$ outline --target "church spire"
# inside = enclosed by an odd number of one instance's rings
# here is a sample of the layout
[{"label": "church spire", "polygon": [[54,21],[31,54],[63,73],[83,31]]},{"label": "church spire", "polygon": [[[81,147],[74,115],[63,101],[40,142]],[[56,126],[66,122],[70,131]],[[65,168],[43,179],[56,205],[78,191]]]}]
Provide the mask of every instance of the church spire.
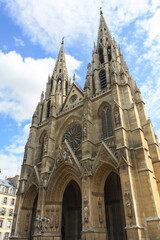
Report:
[{"label": "church spire", "polygon": [[97,46],[104,46],[106,42],[110,42],[112,39],[112,38],[107,25],[103,16],[102,9],[101,7],[100,10],[100,19],[98,33]]}]

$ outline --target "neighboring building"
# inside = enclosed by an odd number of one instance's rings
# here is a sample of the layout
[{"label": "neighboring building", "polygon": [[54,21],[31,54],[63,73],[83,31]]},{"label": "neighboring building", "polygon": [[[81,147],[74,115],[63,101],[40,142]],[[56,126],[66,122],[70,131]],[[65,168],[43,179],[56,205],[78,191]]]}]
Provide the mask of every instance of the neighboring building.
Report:
[{"label": "neighboring building", "polygon": [[52,76],[48,78],[45,95],[42,92],[41,99],[33,115],[29,138],[26,145],[15,209],[15,215],[11,239],[76,240],[127,240],[155,240],[160,238],[160,150],[158,140],[155,134],[150,119],[146,116],[145,106],[140,91],[130,75],[122,54],[115,41],[111,36],[101,11],[97,43],[94,47],[92,55],[92,67],[89,62],[84,89],[83,91],[75,81],[75,75],[72,83],[68,78],[63,45],[62,43],[58,57]]},{"label": "neighboring building", "polygon": [[12,223],[14,211],[16,198],[16,188],[12,183],[12,182],[8,180],[4,180],[0,179],[0,240],[9,239],[10,234],[11,230]]}]

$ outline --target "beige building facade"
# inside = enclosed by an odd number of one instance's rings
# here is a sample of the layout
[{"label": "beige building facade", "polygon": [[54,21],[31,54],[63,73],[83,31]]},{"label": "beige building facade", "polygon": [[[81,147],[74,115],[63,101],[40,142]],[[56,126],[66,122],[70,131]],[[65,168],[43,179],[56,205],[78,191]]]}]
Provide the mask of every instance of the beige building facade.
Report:
[{"label": "beige building facade", "polygon": [[145,106],[140,91],[130,75],[122,54],[121,49],[117,47],[116,41],[111,36],[101,11],[97,42],[94,46],[92,57],[92,62],[88,67],[84,89],[82,90],[76,82],[74,75],[72,83],[68,80],[63,41],[61,46],[55,67],[52,75],[48,77],[45,94],[42,93],[41,98],[33,115],[29,138],[26,145],[17,197],[14,222],[12,229],[12,235],[10,239],[77,240],[156,240],[160,239],[160,152],[159,143],[154,131],[150,119],[146,116]]},{"label": "beige building facade", "polygon": [[13,218],[15,204],[16,198],[16,187],[8,180],[4,180],[0,179],[0,240],[5,240],[9,239],[10,233],[11,233],[11,229]]}]

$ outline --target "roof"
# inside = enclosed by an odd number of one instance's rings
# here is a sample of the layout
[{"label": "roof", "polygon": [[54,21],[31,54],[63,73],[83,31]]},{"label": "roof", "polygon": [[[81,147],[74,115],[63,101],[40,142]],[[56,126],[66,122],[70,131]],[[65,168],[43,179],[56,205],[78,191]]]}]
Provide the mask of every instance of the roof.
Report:
[{"label": "roof", "polygon": [[4,186],[8,187],[15,188],[13,184],[14,183],[12,183],[8,180],[6,180],[0,179],[0,186]]}]

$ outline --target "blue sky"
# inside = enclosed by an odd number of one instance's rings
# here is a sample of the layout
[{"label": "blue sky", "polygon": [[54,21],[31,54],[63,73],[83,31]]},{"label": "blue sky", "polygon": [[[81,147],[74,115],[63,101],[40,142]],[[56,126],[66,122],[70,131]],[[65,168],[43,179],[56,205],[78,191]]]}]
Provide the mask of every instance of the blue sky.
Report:
[{"label": "blue sky", "polygon": [[0,0],[0,108],[0,163],[2,170],[0,178],[12,176],[19,174],[22,161],[24,148],[29,132],[29,128],[33,112],[40,98],[41,92],[44,91],[48,75],[52,73],[60,46],[62,37],[66,37],[64,45],[69,77],[76,73],[76,80],[83,89],[88,62],[91,62],[93,46],[97,38],[99,19],[99,8],[103,6],[103,13],[109,28],[112,35],[120,46],[131,75],[136,82],[142,93],[143,99],[146,104],[147,115],[151,118],[156,134],[160,137],[160,109],[159,105],[160,101],[160,12],[160,0],[87,0],[67,0],[69,1],[62,0],[58,2],[54,0]]}]

